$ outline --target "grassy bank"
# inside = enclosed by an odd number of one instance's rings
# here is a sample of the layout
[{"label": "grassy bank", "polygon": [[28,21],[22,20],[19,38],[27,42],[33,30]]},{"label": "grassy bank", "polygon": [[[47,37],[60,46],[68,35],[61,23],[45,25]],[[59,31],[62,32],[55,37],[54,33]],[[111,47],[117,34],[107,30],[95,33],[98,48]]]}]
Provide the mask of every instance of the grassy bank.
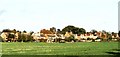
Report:
[{"label": "grassy bank", "polygon": [[109,53],[110,52],[116,51],[117,48],[118,50],[118,42],[84,42],[68,43],[45,43],[37,42],[39,43],[35,42],[25,42],[27,43],[16,42],[15,43],[11,42],[7,43],[9,42],[6,43],[2,43],[2,54],[5,55],[114,55]]}]

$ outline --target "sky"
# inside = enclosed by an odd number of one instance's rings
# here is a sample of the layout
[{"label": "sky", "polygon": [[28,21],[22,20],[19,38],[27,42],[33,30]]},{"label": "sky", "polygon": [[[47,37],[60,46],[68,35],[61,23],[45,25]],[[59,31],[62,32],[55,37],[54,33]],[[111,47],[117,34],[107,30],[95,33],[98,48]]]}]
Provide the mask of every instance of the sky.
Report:
[{"label": "sky", "polygon": [[99,31],[104,30],[108,31],[109,32],[118,32],[118,4],[119,0],[0,0],[0,31],[2,31],[4,29],[14,29],[24,31],[22,30],[31,31],[41,31],[39,30],[46,28],[44,29],[49,29],[51,27],[56,27],[57,29],[61,29],[68,25],[74,25],[74,26],[86,29],[86,31],[92,31],[90,30],[95,29]]}]

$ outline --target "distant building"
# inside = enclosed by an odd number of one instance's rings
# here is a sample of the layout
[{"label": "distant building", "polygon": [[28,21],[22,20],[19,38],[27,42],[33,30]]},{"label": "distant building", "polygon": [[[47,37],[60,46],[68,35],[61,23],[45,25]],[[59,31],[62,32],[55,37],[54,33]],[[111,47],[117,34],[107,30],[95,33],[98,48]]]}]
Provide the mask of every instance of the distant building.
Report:
[{"label": "distant building", "polygon": [[63,36],[68,37],[69,37],[74,34],[71,32],[65,32],[67,33]]}]

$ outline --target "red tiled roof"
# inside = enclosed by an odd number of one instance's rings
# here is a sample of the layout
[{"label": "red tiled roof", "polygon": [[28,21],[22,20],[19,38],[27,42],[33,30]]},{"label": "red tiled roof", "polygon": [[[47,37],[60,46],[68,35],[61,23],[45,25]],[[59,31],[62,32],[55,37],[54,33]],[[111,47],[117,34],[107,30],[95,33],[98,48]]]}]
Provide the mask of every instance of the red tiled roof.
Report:
[{"label": "red tiled roof", "polygon": [[47,34],[54,34],[49,30],[44,29],[40,31],[40,33]]}]

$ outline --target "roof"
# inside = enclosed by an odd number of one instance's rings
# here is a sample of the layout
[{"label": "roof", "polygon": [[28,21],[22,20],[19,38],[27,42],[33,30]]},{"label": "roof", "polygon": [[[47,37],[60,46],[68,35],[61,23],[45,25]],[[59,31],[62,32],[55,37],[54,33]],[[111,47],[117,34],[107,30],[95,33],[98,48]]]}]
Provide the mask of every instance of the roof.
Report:
[{"label": "roof", "polygon": [[44,29],[40,31],[40,33],[47,34],[55,34],[49,30]]}]

